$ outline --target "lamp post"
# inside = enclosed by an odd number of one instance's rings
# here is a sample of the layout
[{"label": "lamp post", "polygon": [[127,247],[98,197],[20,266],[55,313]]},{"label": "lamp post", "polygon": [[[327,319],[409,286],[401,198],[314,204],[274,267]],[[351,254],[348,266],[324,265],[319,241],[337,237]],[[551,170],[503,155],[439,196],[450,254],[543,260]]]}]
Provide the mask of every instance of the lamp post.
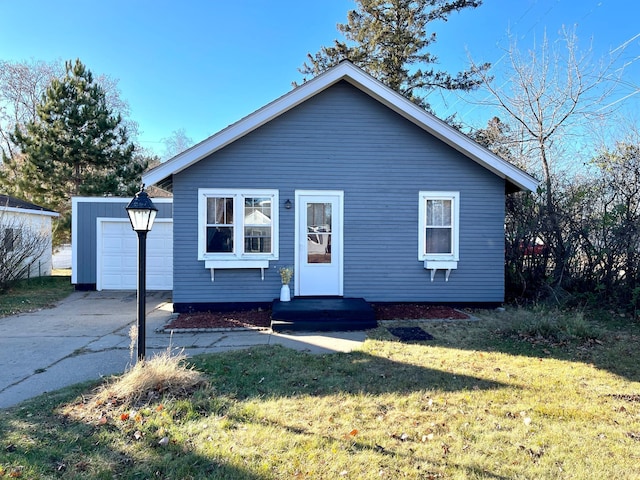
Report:
[{"label": "lamp post", "polygon": [[158,210],[153,203],[144,190],[144,183],[140,190],[131,201],[126,208],[133,230],[138,234],[138,281],[137,298],[138,302],[137,323],[137,360],[141,361],[145,359],[146,313],[145,309],[146,293],[146,244],[147,234],[151,229]]}]

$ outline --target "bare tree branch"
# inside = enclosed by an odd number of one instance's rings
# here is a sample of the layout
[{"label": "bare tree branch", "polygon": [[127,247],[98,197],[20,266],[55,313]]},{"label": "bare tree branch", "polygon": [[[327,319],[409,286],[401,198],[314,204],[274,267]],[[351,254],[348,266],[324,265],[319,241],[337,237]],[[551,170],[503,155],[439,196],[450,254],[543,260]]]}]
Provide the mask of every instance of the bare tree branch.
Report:
[{"label": "bare tree branch", "polygon": [[51,240],[49,232],[45,231],[38,222],[30,222],[25,215],[9,213],[5,210],[0,209],[0,292],[17,280],[30,276],[38,271],[38,263],[46,250],[51,248]]}]

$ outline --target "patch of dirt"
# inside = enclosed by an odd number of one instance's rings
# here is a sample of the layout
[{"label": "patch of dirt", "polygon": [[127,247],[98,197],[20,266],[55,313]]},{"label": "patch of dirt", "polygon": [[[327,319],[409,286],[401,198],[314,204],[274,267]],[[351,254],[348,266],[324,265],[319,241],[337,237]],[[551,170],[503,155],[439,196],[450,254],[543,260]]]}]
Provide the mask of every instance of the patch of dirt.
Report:
[{"label": "patch of dirt", "polygon": [[611,394],[609,396],[619,400],[624,400],[630,402],[640,402],[640,394]]},{"label": "patch of dirt", "polygon": [[[168,325],[164,328],[176,329],[202,328],[269,328],[271,324],[271,309],[253,309],[227,312],[204,312],[182,313]],[[469,316],[450,307],[418,304],[386,304],[384,305],[373,305],[376,320],[406,320],[429,319],[469,319]]]}]

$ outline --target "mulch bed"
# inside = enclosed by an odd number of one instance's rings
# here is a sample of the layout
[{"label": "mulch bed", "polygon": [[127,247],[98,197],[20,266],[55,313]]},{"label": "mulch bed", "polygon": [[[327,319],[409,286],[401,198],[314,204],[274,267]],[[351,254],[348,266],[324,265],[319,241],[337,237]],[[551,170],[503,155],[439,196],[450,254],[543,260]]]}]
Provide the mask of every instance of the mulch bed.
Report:
[{"label": "mulch bed", "polygon": [[213,328],[269,328],[271,325],[271,309],[254,309],[250,310],[223,312],[204,312],[182,313],[167,326],[172,329]]},{"label": "mulch bed", "polygon": [[[224,312],[204,312],[182,313],[164,328],[177,329],[258,328],[269,328],[271,324],[271,309],[253,309]],[[373,306],[375,312],[376,320],[408,320],[431,319],[469,319],[469,316],[448,306],[439,306],[415,304],[386,304]]]}]

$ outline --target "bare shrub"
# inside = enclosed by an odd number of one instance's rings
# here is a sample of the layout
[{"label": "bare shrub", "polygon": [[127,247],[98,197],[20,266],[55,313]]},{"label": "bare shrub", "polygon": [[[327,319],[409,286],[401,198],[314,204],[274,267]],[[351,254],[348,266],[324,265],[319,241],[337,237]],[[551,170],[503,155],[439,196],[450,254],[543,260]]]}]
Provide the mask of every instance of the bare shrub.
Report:
[{"label": "bare shrub", "polygon": [[5,290],[15,281],[32,275],[32,269],[51,245],[50,237],[47,231],[36,223],[31,223],[25,216],[11,214],[5,210],[0,209],[0,291]]},{"label": "bare shrub", "polygon": [[177,397],[186,396],[199,386],[205,383],[204,375],[191,367],[185,365],[186,356],[183,352],[173,353],[169,347],[166,351],[147,360],[138,362],[129,370],[112,382],[105,384],[97,393],[95,397],[99,404],[113,400],[120,404],[131,405],[138,405],[157,398],[161,395]]}]

